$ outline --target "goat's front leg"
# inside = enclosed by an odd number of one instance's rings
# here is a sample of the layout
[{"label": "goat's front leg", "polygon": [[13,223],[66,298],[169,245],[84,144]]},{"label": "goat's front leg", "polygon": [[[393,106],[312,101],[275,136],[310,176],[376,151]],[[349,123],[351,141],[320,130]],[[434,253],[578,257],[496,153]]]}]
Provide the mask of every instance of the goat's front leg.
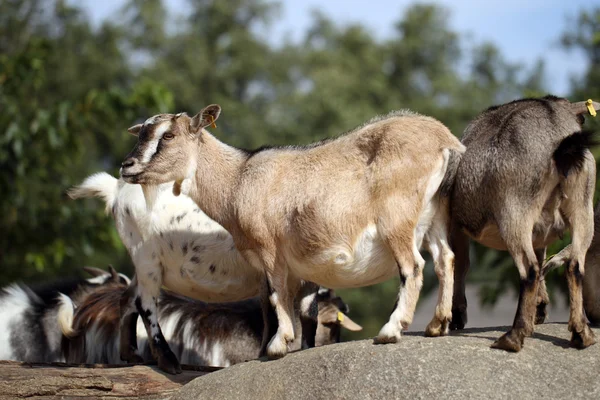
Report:
[{"label": "goat's front leg", "polygon": [[389,320],[382,328],[374,340],[375,344],[395,343],[401,339],[402,331],[407,329],[412,322],[419,295],[423,282],[423,270],[425,262],[418,251],[413,239],[408,245],[395,240],[387,240],[394,253],[400,276],[400,284],[398,300]]},{"label": "goat's front leg", "polygon": [[267,347],[267,354],[269,358],[280,358],[286,355],[288,351],[288,345],[294,341],[294,296],[297,292],[299,282],[293,279],[289,279],[287,268],[284,263],[279,263],[272,269],[267,269],[267,276],[269,283],[269,297],[271,304],[275,311],[278,322],[278,328],[276,333],[270,341]]},{"label": "goat's front leg", "polygon": [[122,294],[120,301],[120,359],[129,363],[143,363],[143,358],[138,354],[137,337],[137,322],[139,315],[134,303],[134,299],[137,294],[137,276],[135,276],[127,290]]},{"label": "goat's front leg", "polygon": [[466,288],[466,277],[470,267],[469,248],[469,239],[456,223],[452,223],[451,230],[450,245],[454,254],[454,270],[453,274],[454,278],[453,287],[452,310],[452,319],[450,325],[450,330],[463,330],[467,323],[467,302],[465,290]]},{"label": "goat's front leg", "polygon": [[143,260],[146,262],[135,262],[138,282],[138,288],[137,295],[135,299],[135,305],[142,318],[148,337],[148,341],[153,357],[157,360],[159,368],[164,371],[173,374],[181,373],[181,367],[177,358],[170,348],[162,332],[158,322],[158,300],[160,293],[160,289],[162,282],[162,270],[160,262],[156,260]]},{"label": "goat's front leg", "polygon": [[[536,314],[534,324],[543,324],[548,316],[548,312],[547,310],[549,302],[549,298],[546,285],[545,277],[542,271],[540,278],[540,282],[537,295],[536,304]],[[538,261],[538,265],[542,266],[544,264],[546,255],[546,247],[534,250]]]},{"label": "goat's front leg", "polygon": [[452,303],[454,279],[454,254],[450,248],[448,241],[448,236],[447,209],[442,208],[437,214],[432,226],[427,234],[427,240],[429,251],[433,259],[434,263],[435,272],[438,278],[439,286],[438,300],[433,319],[428,325],[425,332],[426,336],[434,337],[448,334],[449,326],[452,316]]}]

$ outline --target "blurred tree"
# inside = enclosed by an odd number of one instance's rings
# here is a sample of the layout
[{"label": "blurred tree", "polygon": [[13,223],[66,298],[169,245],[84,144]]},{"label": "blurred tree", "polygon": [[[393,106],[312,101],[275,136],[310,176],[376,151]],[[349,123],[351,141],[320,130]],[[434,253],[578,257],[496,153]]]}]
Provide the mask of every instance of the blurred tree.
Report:
[{"label": "blurred tree", "polygon": [[12,28],[0,36],[0,107],[3,111],[0,115],[0,192],[4,193],[0,201],[1,226],[0,243],[1,285],[16,279],[39,279],[59,274],[78,273],[84,262],[91,259],[100,264],[129,265],[128,260],[109,219],[103,215],[103,206],[72,206],[63,194],[66,189],[99,169],[114,169],[131,142],[124,147],[120,136],[115,141],[115,134],[142,112],[151,113],[172,109],[172,97],[162,86],[140,81],[134,82],[118,46],[118,31],[104,24],[98,31],[92,31],[81,12],[62,1],[50,2],[28,1],[19,2],[1,1],[0,13]]}]

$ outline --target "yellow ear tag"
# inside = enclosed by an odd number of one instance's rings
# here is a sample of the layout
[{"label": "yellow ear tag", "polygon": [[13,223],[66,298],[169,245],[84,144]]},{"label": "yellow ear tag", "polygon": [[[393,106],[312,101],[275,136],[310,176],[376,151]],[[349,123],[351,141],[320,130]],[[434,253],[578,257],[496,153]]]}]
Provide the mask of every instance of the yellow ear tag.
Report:
[{"label": "yellow ear tag", "polygon": [[210,127],[211,125],[211,127],[216,129],[217,127],[215,121],[214,116],[209,114],[208,117],[209,117],[211,121],[209,125]]},{"label": "yellow ear tag", "polygon": [[586,102],[586,104],[589,114],[594,117],[597,115],[596,111],[594,107],[592,99],[588,99]]},{"label": "yellow ear tag", "polygon": [[338,311],[337,315],[337,319],[339,322],[343,322],[344,318],[344,314],[340,311]]}]

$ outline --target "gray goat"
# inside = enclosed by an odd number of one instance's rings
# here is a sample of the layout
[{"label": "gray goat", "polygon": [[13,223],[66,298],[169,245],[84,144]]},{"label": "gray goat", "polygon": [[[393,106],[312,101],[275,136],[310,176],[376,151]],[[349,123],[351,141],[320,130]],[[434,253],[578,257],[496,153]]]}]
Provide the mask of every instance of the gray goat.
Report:
[{"label": "gray goat", "polygon": [[464,293],[465,276],[469,266],[468,251],[469,238],[491,248],[510,251],[520,274],[520,292],[517,312],[512,328],[495,342],[492,347],[516,352],[521,350],[525,338],[533,333],[534,322],[544,322],[548,297],[540,271],[545,255],[546,246],[569,229],[573,240],[566,273],[570,297],[569,329],[572,333],[571,344],[579,349],[595,344],[594,335],[586,323],[582,303],[582,285],[585,257],[593,235],[593,198],[596,170],[594,158],[588,148],[593,144],[592,133],[581,130],[588,107],[600,107],[599,103],[585,102],[571,103],[565,99],[552,96],[536,99],[524,99],[489,108],[472,121],[463,134],[462,142],[467,148],[459,164],[451,199],[452,221],[452,246],[455,253],[455,281],[452,329],[462,329],[466,321],[466,299]]}]

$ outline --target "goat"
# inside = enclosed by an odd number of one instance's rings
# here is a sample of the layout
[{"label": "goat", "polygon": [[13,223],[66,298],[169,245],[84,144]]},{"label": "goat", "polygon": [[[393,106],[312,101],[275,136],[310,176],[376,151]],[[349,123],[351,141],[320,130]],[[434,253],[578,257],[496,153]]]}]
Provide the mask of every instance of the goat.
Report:
[{"label": "goat", "polygon": [[[466,322],[466,300],[464,294],[464,281],[469,263],[468,254],[469,238],[491,248],[510,251],[520,274],[520,291],[518,307],[512,328],[495,342],[491,347],[516,352],[522,348],[525,337],[532,335],[534,322],[543,322],[548,298],[544,281],[540,279],[540,268],[544,260],[546,247],[569,228],[573,238],[572,251],[568,260],[567,277],[571,304],[570,308],[569,329],[572,333],[571,344],[581,349],[595,343],[594,335],[586,323],[582,306],[582,281],[584,273],[584,259],[593,235],[593,209],[592,200],[595,182],[595,161],[588,148],[593,144],[592,133],[582,131],[586,102],[573,103],[561,98],[547,96],[539,99],[524,99],[489,108],[473,120],[466,128],[462,140],[466,148],[458,167],[451,199],[452,223],[452,246],[456,256],[452,325],[459,330]],[[597,108],[600,103],[591,103]]]},{"label": "goat", "polygon": [[[260,298],[254,298],[239,302],[225,303],[205,303],[162,290],[158,302],[158,320],[168,343],[182,363],[191,365],[228,366],[259,357],[263,332],[263,309]],[[121,364],[119,349],[119,302],[126,289],[123,284],[100,288],[93,292],[76,308],[67,302],[63,303],[63,314],[70,315],[72,324],[65,318],[60,328],[64,334],[63,349],[65,360],[71,363],[96,363]],[[319,319],[318,333],[314,341],[319,346],[340,342],[340,326],[354,331],[363,329],[347,316],[348,306],[330,290],[320,289],[318,293]],[[144,326],[141,320],[137,326],[137,339],[140,344],[140,353],[143,361],[153,361]],[[266,325],[271,326],[271,334],[276,328],[276,318],[271,308]]]},{"label": "goat", "polygon": [[[138,137],[138,143],[122,163],[121,176],[125,181],[150,187],[175,180],[174,192],[185,190],[204,212],[231,233],[236,247],[244,258],[257,269],[266,272],[271,302],[278,318],[278,331],[268,344],[267,355],[273,358],[285,356],[288,344],[294,339],[293,320],[293,299],[301,279],[334,288],[367,286],[400,275],[401,289],[395,310],[376,338],[377,343],[395,342],[401,338],[401,331],[411,323],[422,282],[422,272],[425,262],[419,251],[423,243],[432,255],[440,285],[439,299],[434,316],[425,333],[434,336],[446,334],[451,316],[452,274],[453,253],[447,242],[449,219],[448,194],[453,182],[454,173],[464,147],[443,124],[432,118],[403,110],[375,118],[345,135],[306,146],[264,148],[251,152],[232,147],[218,140],[204,128],[214,123],[220,115],[220,105],[209,105],[191,118],[183,113],[157,115],[127,130]],[[141,297],[142,308],[152,315],[155,309],[152,297]],[[159,340],[159,331],[153,328],[153,335]]]},{"label": "goat", "polygon": [[[222,227],[210,218],[186,195],[174,196],[173,191],[173,182],[160,185],[152,191],[151,210],[147,209],[146,194],[140,185],[128,184],[104,172],[91,175],[80,185],[67,191],[71,198],[98,197],[105,199],[107,211],[111,211],[120,237],[130,254],[136,269],[136,274],[128,293],[138,293],[138,296],[128,295],[123,297],[121,305],[121,358],[131,363],[140,361],[135,340],[135,328],[142,304],[157,297],[162,284],[173,291],[188,297],[209,302],[241,301],[258,295],[265,279],[263,273],[249,264],[235,248],[231,235]],[[156,353],[159,367],[167,372],[180,373],[179,363],[164,341],[159,338],[159,343],[165,350]],[[316,329],[316,310],[310,311],[310,300],[306,300],[306,312],[300,316],[305,329]],[[145,312],[141,313],[148,329],[160,330],[160,325],[153,318],[151,323]],[[316,286],[307,284],[305,290],[316,290]]]},{"label": "goat", "polygon": [[119,274],[110,266],[110,274],[97,268],[83,267],[95,277],[91,279],[65,279],[48,284],[29,286],[21,284],[13,284],[0,290],[0,359],[30,362],[47,362],[62,361],[61,352],[61,332],[59,328],[59,323],[69,323],[68,314],[60,311],[63,304],[77,302],[90,290],[114,282],[129,283],[129,279],[125,275]]},{"label": "goat", "polygon": [[[595,207],[594,218],[594,232],[592,241],[585,257],[585,265],[586,269],[583,278],[583,307],[586,315],[590,323],[597,326],[600,326],[600,228],[600,203]],[[551,270],[567,263],[572,259],[572,245],[569,244],[558,253],[550,258],[544,265],[542,269],[542,277]]]}]

